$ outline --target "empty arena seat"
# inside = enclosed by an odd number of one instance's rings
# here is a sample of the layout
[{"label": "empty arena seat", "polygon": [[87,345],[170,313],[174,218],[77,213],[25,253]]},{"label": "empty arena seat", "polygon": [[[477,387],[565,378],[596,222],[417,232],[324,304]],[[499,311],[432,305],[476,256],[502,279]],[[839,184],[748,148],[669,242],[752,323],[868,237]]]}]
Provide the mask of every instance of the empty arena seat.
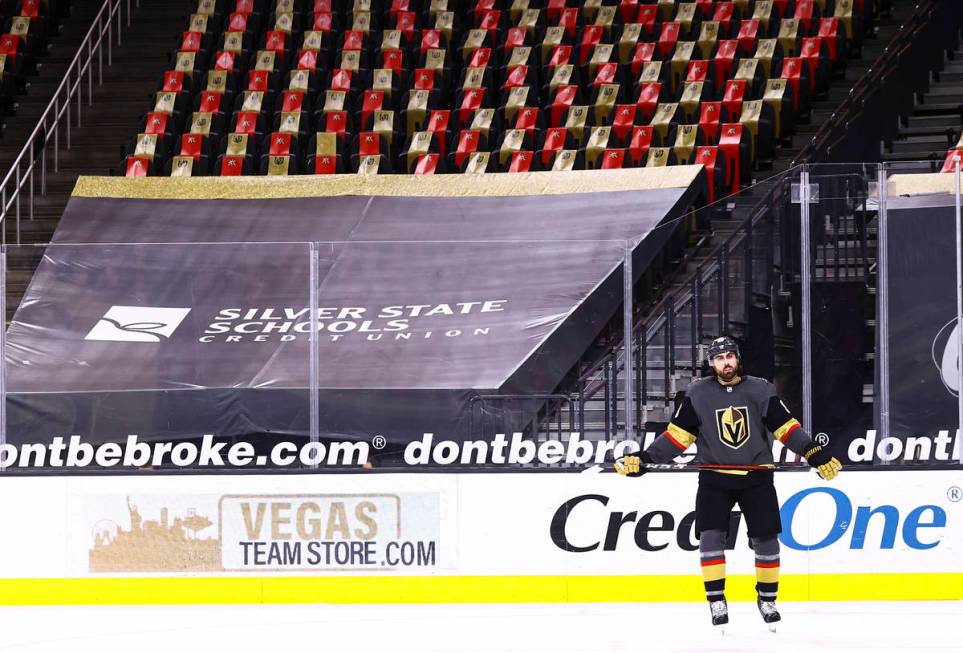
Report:
[{"label": "empty arena seat", "polygon": [[[131,166],[135,174],[317,174],[341,172],[424,174],[671,165],[709,159],[720,186],[735,190],[788,140],[851,51],[859,47],[875,8],[862,0],[456,0],[392,0],[388,2],[316,0],[197,0],[169,43],[171,64],[155,90],[137,134],[155,134],[163,156]],[[7,57],[0,55],[0,74],[21,62],[51,13],[41,0],[18,0],[17,7],[33,2],[19,17],[5,17]],[[236,134],[247,138],[244,149],[230,154],[225,143]],[[190,134],[199,150],[182,147]],[[271,146],[279,137],[285,142],[285,152]],[[134,148],[125,151],[124,172]],[[723,134],[736,125],[738,134]]]},{"label": "empty arena seat", "polygon": [[650,124],[663,141],[669,141],[674,135],[675,127],[679,124],[684,122],[685,118],[679,103],[661,103],[657,108]]},{"label": "empty arena seat", "polygon": [[743,101],[739,114],[739,123],[748,128],[751,135],[751,144],[750,159],[757,169],[761,160],[769,160],[774,156],[776,143],[776,134],[774,108],[770,105],[761,100]]},{"label": "empty arena seat", "polygon": [[559,127],[555,128],[547,128],[544,133],[538,152],[541,167],[544,169],[552,169],[552,165],[559,151],[569,151],[576,152],[580,150],[582,139],[564,127]]},{"label": "empty arena seat", "polygon": [[633,163],[635,167],[642,166],[647,161],[649,150],[653,147],[659,147],[663,144],[663,139],[657,131],[650,125],[636,126],[632,128],[626,148],[627,156]]},{"label": "empty arena seat", "polygon": [[784,61],[783,67],[780,77],[788,81],[793,90],[793,96],[794,108],[798,115],[804,116],[808,115],[810,107],[811,87],[809,76],[809,64],[800,57],[787,57]]},{"label": "empty arena seat", "polygon": [[[350,162],[353,171],[364,170],[373,172],[390,173],[393,169],[390,145],[384,135],[373,131],[364,131],[355,136],[351,146]],[[377,165],[372,164],[373,159],[377,161]]]},{"label": "empty arena seat", "polygon": [[695,163],[695,152],[699,139],[699,126],[695,124],[685,124],[678,126],[672,146],[673,153],[678,164],[683,165],[689,165]]},{"label": "empty arena seat", "polygon": [[260,163],[259,174],[271,176],[284,176],[300,174],[300,167],[296,157],[288,155],[277,155],[263,154]]},{"label": "empty arena seat", "polygon": [[767,83],[762,100],[773,108],[773,118],[775,122],[775,133],[777,138],[781,139],[793,133],[795,124],[795,116],[794,95],[792,86],[785,79],[769,79]]},{"label": "empty arena seat", "polygon": [[682,121],[687,123],[696,121],[702,104],[711,100],[713,95],[710,85],[704,82],[686,82],[683,89],[679,102],[679,106],[682,113]]},{"label": "empty arena seat", "polygon": [[715,69],[716,89],[720,93],[735,67],[735,63],[738,57],[738,42],[734,40],[725,40],[719,42],[713,61]]},{"label": "empty arena seat", "polygon": [[176,156],[183,157],[189,157],[199,164],[205,170],[207,170],[209,163],[215,156],[216,149],[220,140],[199,134],[184,133],[177,139]]},{"label": "empty arena seat", "polygon": [[668,147],[661,147],[657,148],[650,148],[646,160],[645,167],[661,167],[675,165],[677,164],[676,156],[672,148]]},{"label": "empty arena seat", "polygon": [[125,158],[131,158],[144,159],[150,162],[152,171],[162,168],[168,157],[168,147],[164,138],[158,134],[148,133],[139,133],[128,144],[125,149]]},{"label": "empty arena seat", "polygon": [[148,112],[141,122],[139,133],[154,134],[160,138],[168,148],[172,146],[175,136],[180,131],[175,128],[174,122],[169,114]]},{"label": "empty arena seat", "polygon": [[839,18],[833,17],[826,17],[819,20],[818,36],[825,41],[829,54],[831,62],[835,65],[842,63],[845,59],[846,53],[845,49],[846,39],[846,34],[845,27],[841,25]]},{"label": "empty arena seat", "polygon": [[796,56],[800,40],[803,36],[803,31],[799,20],[795,18],[787,18],[780,21],[780,26],[776,37],[781,45],[784,56]]},{"label": "empty arena seat", "polygon": [[308,153],[305,159],[305,173],[310,174],[342,174],[347,172],[347,167],[345,159],[345,153],[346,149],[343,140],[333,133],[329,132],[317,132],[311,139],[308,145]]},{"label": "empty arena seat", "polygon": [[637,120],[644,122],[652,121],[651,120],[660,104],[669,100],[670,96],[667,87],[660,82],[646,82],[640,85],[636,103],[638,115]]},{"label": "empty arena seat", "polygon": [[625,61],[620,53],[620,64],[629,66],[629,75],[633,78],[637,78],[641,73],[645,65],[653,61],[655,56],[655,43],[638,43],[633,45],[633,49],[627,59]]},{"label": "empty arena seat", "polygon": [[612,132],[612,128],[607,126],[590,127],[582,153],[585,169],[596,169],[601,167],[601,158],[603,153],[611,147],[616,147],[620,144],[620,140]]},{"label": "empty arena seat", "polygon": [[219,153],[231,156],[249,156],[256,160],[260,155],[260,142],[254,137],[246,133],[235,133],[226,134],[218,146]]},{"label": "empty arena seat", "polygon": [[725,190],[726,178],[726,158],[720,155],[719,146],[697,146],[695,152],[693,163],[703,165],[706,171],[709,196],[709,202],[715,202]]},{"label": "empty arena seat", "polygon": [[719,102],[704,102],[700,107],[698,123],[706,143],[713,143],[717,142],[721,123],[732,121],[732,117],[721,101]]},{"label": "empty arena seat", "polygon": [[[527,152],[531,154],[530,158],[534,158],[535,139],[533,134],[525,130],[517,129],[505,130],[500,142],[497,144],[497,148],[493,152],[496,158],[498,165],[504,167],[514,154],[521,151]],[[531,167],[531,162],[522,161],[521,164]]]},{"label": "empty arena seat", "polygon": [[154,172],[152,160],[148,157],[144,156],[129,156],[125,158],[124,175],[128,177],[144,177],[150,175]]},{"label": "empty arena seat", "polygon": [[[441,149],[440,140],[437,134],[428,130],[415,132],[407,138],[399,155],[398,167],[409,174],[413,173],[419,162],[424,155],[433,154],[441,156]],[[431,172],[437,172],[437,162],[435,162]]]},{"label": "empty arena seat", "polygon": [[740,27],[743,16],[741,7],[735,2],[717,2],[712,17],[712,21],[720,24],[720,33],[727,39],[732,38]]},{"label": "empty arena seat", "polygon": [[827,43],[820,37],[810,37],[802,39],[799,50],[799,56],[809,63],[810,87],[813,93],[825,93],[830,83],[831,63]]},{"label": "empty arena seat", "polygon": [[812,34],[818,26],[818,22],[821,17],[821,7],[824,5],[816,0],[797,0],[794,14],[794,18],[798,20],[804,34]]},{"label": "empty arena seat", "polygon": [[466,174],[479,174],[498,171],[498,167],[494,159],[489,152],[478,151],[466,156],[457,168],[457,171]]},{"label": "empty arena seat", "polygon": [[255,170],[254,159],[251,155],[244,156],[240,155],[220,155],[215,165],[215,170],[214,174],[221,176],[247,176],[253,174]]},{"label": "empty arena seat", "polygon": [[751,156],[753,149],[751,133],[748,128],[739,123],[726,123],[721,125],[718,144],[719,150],[725,159],[726,171],[726,186],[729,192],[734,193],[738,192],[744,184],[748,184],[750,180]]}]

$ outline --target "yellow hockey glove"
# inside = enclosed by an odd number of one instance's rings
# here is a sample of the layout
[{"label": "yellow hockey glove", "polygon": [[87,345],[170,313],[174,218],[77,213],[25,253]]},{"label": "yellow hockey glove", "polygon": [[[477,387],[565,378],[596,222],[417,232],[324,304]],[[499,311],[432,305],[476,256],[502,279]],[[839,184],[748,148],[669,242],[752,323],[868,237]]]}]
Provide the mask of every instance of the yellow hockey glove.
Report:
[{"label": "yellow hockey glove", "polygon": [[638,477],[645,473],[642,457],[638,455],[627,455],[615,461],[615,469],[621,476],[634,477]]},{"label": "yellow hockey glove", "polygon": [[809,464],[816,469],[821,478],[825,480],[833,480],[842,469],[841,463],[827,451],[822,448],[820,444],[814,444],[812,448],[805,453],[804,456]]}]

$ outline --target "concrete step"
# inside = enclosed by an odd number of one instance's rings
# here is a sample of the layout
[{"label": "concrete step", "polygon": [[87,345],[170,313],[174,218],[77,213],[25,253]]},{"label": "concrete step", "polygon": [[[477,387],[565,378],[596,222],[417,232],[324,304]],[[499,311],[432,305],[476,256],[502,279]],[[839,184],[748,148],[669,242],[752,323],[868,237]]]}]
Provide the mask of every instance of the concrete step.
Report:
[{"label": "concrete step", "polygon": [[909,162],[931,160],[943,160],[946,155],[946,148],[939,150],[922,151],[924,150],[896,153],[885,153],[880,156],[881,160],[885,162]]},{"label": "concrete step", "polygon": [[931,102],[918,103],[914,110],[914,115],[946,115],[955,113],[959,117],[961,106],[961,102],[945,101]]},{"label": "concrete step", "polygon": [[[66,126],[62,124],[60,130],[59,172],[54,172],[52,148],[48,155],[47,196],[39,196],[39,165],[35,185],[33,208],[34,221],[29,220],[29,204],[25,196],[21,204],[20,235],[22,243],[47,243],[52,237],[79,174],[106,174],[120,162],[122,146],[136,133],[140,118],[149,107],[149,97],[169,62],[169,50],[173,49],[190,10],[190,5],[148,2],[135,9],[131,28],[123,27],[123,46],[113,45],[114,65],[108,67],[104,55],[103,86],[94,75],[93,106],[88,106],[86,79],[81,114],[81,128],[72,127],[72,149],[66,150]],[[27,96],[22,96],[18,114],[5,117],[6,129],[0,144],[0,173],[5,174],[19,154],[37,123],[38,118],[61,81],[101,2],[76,0],[74,13],[64,24],[64,29],[31,83]],[[8,271],[7,318],[11,316],[43,254],[43,247],[8,247]],[[16,221],[12,214],[5,228],[6,243],[15,242]],[[76,120],[74,104],[71,115]]]},{"label": "concrete step", "polygon": [[901,137],[938,137],[944,139],[947,143],[951,144],[955,143],[959,136],[960,128],[960,124],[948,125],[950,126],[938,125],[927,125],[916,127],[906,127],[902,126],[898,127],[898,132]]},{"label": "concrete step", "polygon": [[912,115],[907,118],[907,126],[910,128],[923,128],[927,129],[948,128],[959,128],[961,121],[961,117],[959,112],[948,112],[944,114],[930,114],[926,115],[920,114]]},{"label": "concrete step", "polygon": [[944,70],[934,75],[935,83],[940,85],[945,84],[959,84],[963,83],[963,69],[956,71],[952,71],[948,69],[944,69]]},{"label": "concrete step", "polygon": [[945,65],[944,63],[943,73],[963,73],[963,58],[957,58],[955,59],[946,61]]},{"label": "concrete step", "polygon": [[958,105],[963,103],[963,89],[952,87],[947,88],[935,88],[924,95],[922,105],[926,105],[942,103],[952,103]]},{"label": "concrete step", "polygon": [[952,144],[947,138],[921,137],[916,137],[893,141],[890,146],[889,151],[893,153],[928,152],[948,149]]}]

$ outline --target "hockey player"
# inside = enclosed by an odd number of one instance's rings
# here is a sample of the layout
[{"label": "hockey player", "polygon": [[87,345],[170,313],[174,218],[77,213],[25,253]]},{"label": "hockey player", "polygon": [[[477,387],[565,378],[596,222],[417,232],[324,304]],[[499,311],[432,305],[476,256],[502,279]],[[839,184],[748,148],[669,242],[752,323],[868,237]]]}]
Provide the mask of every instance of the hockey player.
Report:
[{"label": "hockey player", "polygon": [[616,463],[617,472],[625,476],[639,476],[646,471],[645,465],[668,463],[694,443],[699,443],[695,463],[700,467],[696,504],[696,532],[700,540],[701,567],[713,625],[728,624],[728,611],[725,596],[725,546],[732,508],[737,502],[746,520],[750,544],[755,554],[757,605],[763,619],[772,630],[781,617],[776,607],[779,567],[779,545],[777,536],[781,531],[779,507],[773,480],[774,464],[772,453],[773,438],[804,458],[826,480],[834,479],[842,467],[840,462],[812,440],[777,395],[773,384],[759,377],[740,376],[739,349],[732,338],[722,337],[712,341],[707,352],[708,361],[716,374],[691,382],[666,430],[642,454],[626,456]]}]

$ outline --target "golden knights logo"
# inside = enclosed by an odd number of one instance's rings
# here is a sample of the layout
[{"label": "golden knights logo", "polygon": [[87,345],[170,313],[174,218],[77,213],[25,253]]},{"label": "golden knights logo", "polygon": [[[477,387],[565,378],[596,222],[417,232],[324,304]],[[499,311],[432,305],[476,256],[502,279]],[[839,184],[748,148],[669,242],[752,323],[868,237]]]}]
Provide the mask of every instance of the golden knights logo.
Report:
[{"label": "golden knights logo", "polygon": [[721,442],[730,448],[737,449],[749,440],[750,432],[748,408],[744,406],[740,407],[729,406],[728,408],[716,410],[716,421],[717,429]]}]

